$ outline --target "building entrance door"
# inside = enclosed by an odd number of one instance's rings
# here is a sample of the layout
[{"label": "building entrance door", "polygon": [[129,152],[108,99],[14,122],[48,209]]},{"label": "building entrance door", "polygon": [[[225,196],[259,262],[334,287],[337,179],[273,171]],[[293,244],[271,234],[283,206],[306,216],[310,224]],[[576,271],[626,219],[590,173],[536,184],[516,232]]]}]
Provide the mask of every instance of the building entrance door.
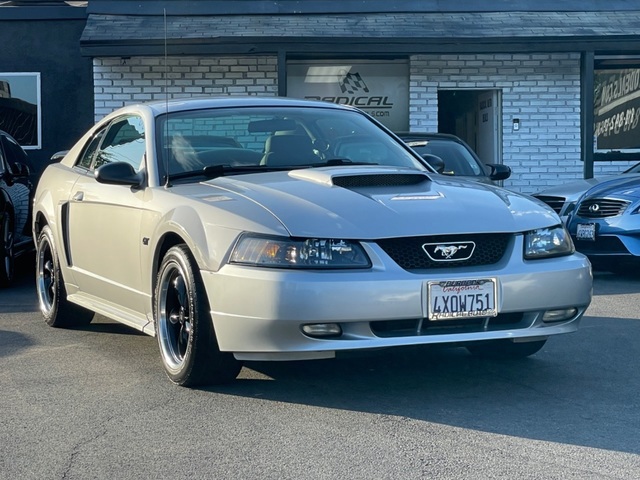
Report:
[{"label": "building entrance door", "polygon": [[501,112],[501,95],[499,90],[439,90],[438,95],[438,132],[456,135],[470,145],[484,163],[502,163]]}]

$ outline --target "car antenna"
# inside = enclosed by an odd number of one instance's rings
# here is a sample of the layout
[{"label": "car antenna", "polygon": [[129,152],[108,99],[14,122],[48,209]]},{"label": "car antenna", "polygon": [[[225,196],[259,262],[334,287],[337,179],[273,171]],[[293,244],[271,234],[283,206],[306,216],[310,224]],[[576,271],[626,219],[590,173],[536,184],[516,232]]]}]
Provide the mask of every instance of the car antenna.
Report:
[{"label": "car antenna", "polygon": [[163,8],[164,34],[164,76],[165,104],[165,112],[166,116],[165,120],[164,137],[164,144],[165,150],[164,154],[165,170],[165,182],[164,187],[167,188],[171,187],[169,176],[169,156],[170,152],[169,139],[169,124],[168,120],[169,114],[169,103],[168,80],[168,64],[167,57],[168,59],[167,48],[167,19],[166,8]]}]

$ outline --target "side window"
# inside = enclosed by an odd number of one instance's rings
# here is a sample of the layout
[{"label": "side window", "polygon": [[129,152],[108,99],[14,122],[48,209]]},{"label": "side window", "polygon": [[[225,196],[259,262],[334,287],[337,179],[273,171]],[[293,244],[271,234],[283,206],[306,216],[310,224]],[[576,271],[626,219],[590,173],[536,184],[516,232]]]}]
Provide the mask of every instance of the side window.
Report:
[{"label": "side window", "polygon": [[90,169],[92,161],[106,130],[103,129],[96,134],[94,136],[85,148],[85,149],[76,165],[83,168]]},{"label": "side window", "polygon": [[132,116],[116,120],[109,126],[95,161],[95,169],[106,163],[119,162],[126,162],[132,165],[136,171],[140,171],[144,166],[145,140],[144,124],[142,119],[138,117]]}]

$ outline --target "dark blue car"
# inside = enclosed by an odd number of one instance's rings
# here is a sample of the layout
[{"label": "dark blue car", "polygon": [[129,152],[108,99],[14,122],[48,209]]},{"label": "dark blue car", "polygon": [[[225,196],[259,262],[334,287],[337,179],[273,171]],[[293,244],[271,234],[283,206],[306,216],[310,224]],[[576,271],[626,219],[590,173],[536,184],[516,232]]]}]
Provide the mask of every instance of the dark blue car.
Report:
[{"label": "dark blue car", "polygon": [[640,272],[640,179],[636,176],[629,178],[625,176],[603,182],[589,189],[579,200],[574,211],[570,216],[567,223],[577,250],[588,256],[594,268],[623,273]]}]

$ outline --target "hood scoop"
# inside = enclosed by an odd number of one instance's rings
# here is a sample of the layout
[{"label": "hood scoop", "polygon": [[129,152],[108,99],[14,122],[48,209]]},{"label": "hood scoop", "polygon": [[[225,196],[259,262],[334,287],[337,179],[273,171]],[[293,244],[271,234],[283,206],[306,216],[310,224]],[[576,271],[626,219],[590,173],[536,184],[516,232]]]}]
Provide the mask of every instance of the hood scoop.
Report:
[{"label": "hood scoop", "polygon": [[379,187],[393,187],[417,185],[424,182],[430,181],[429,176],[424,172],[391,167],[341,167],[339,168],[295,170],[289,173],[290,176],[298,179],[311,181],[329,186],[336,186],[346,188]]},{"label": "hood scoop", "polygon": [[400,186],[415,185],[430,180],[427,176],[420,174],[370,174],[366,175],[338,176],[333,178],[333,184],[345,188],[372,187],[383,187]]}]

